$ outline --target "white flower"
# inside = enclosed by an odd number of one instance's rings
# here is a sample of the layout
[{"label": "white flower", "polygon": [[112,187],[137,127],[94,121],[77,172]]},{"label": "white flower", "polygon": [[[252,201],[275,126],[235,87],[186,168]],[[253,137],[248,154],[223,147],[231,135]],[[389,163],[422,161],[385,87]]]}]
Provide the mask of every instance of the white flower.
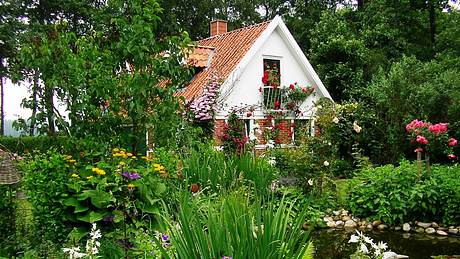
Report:
[{"label": "white flower", "polygon": [[268,162],[271,166],[275,166],[276,164],[276,158],[274,157],[270,157],[270,160],[269,158]]},{"label": "white flower", "polygon": [[279,186],[279,182],[275,180],[275,181],[272,182],[270,188],[272,192],[273,190],[273,192],[277,190]]},{"label": "white flower", "polygon": [[332,121],[333,122],[337,124],[339,123],[339,118],[338,117],[334,117]]},{"label": "white flower", "polygon": [[223,151],[223,146],[214,146],[214,150],[219,151]]},{"label": "white flower", "polygon": [[328,161],[324,161],[323,164],[323,165],[327,167],[328,166],[330,165]]},{"label": "white flower", "polygon": [[374,244],[372,239],[364,235],[363,236],[364,242],[365,242],[371,245],[376,245]]},{"label": "white flower", "polygon": [[350,243],[357,243],[359,240],[359,236],[355,235],[352,235],[349,241],[347,242]]},{"label": "white flower", "polygon": [[319,105],[315,107],[318,109],[318,110],[323,108],[321,107],[323,106]]},{"label": "white flower", "polygon": [[381,241],[377,244],[377,247],[382,250],[386,250],[388,248],[387,244]]},{"label": "white flower", "polygon": [[360,133],[362,129],[357,123],[358,122],[354,121],[353,126],[353,128],[356,133]]},{"label": "white flower", "polygon": [[257,140],[257,138],[254,134],[250,134],[249,139],[251,140],[249,141],[253,141]]},{"label": "white flower", "polygon": [[313,179],[310,179],[307,181],[310,186],[313,186]]},{"label": "white flower", "polygon": [[360,252],[365,253],[363,254],[368,254],[369,252],[367,246],[365,244],[361,244],[360,248]]},{"label": "white flower", "polygon": [[72,259],[81,258],[86,256],[88,254],[82,253],[80,252],[80,248],[78,247],[73,247],[71,248],[63,248],[63,252],[69,254],[69,258]]}]

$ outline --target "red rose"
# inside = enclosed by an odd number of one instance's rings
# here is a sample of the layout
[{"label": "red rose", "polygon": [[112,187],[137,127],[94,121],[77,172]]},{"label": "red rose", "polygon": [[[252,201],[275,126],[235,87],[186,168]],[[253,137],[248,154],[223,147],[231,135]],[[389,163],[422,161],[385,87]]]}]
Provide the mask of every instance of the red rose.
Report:
[{"label": "red rose", "polygon": [[293,90],[295,89],[295,86],[292,84],[290,84],[289,88]]}]

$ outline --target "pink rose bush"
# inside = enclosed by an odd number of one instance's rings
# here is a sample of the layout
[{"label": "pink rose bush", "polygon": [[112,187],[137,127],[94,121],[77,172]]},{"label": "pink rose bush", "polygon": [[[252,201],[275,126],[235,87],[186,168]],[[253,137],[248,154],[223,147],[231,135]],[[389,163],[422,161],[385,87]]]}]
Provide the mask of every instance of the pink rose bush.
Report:
[{"label": "pink rose bush", "polygon": [[456,157],[453,153],[453,149],[458,143],[457,139],[448,136],[448,123],[440,123],[434,124],[416,119],[407,124],[405,128],[408,134],[412,144],[414,144],[417,146],[414,151],[418,153],[419,152],[431,153],[437,151],[441,151],[447,154],[449,159],[455,159]]}]

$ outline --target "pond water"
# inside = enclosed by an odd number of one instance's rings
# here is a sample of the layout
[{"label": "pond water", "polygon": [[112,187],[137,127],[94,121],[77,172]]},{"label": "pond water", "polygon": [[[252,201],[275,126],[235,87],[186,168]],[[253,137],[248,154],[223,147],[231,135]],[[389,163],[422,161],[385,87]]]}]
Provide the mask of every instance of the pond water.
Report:
[{"label": "pond water", "polygon": [[[448,237],[432,236],[420,234],[410,234],[401,232],[389,231],[383,232],[371,231],[364,233],[376,242],[381,241],[386,242],[391,250],[399,254],[406,255],[410,258],[420,259],[429,258],[435,255],[458,255],[460,259],[460,237]],[[350,254],[356,251],[356,245],[347,244],[350,237],[354,230],[347,231],[327,229],[315,231],[311,233],[316,250],[315,257],[320,259],[349,258]]]}]

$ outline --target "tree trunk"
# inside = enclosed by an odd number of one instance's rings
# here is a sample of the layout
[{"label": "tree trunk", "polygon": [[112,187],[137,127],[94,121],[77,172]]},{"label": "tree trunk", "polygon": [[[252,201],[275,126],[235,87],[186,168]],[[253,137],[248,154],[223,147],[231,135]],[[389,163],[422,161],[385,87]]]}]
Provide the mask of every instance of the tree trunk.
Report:
[{"label": "tree trunk", "polygon": [[52,136],[55,135],[56,130],[55,132],[54,115],[54,100],[53,98],[54,92],[52,87],[45,84],[45,105],[47,117],[48,125],[48,135]]},{"label": "tree trunk", "polygon": [[29,131],[29,135],[32,136],[34,135],[35,131],[36,115],[38,106],[37,103],[37,94],[39,85],[39,74],[38,70],[35,70],[34,73],[33,83],[32,92],[32,96],[33,100],[32,101],[32,111],[30,127]]},{"label": "tree trunk", "polygon": [[421,156],[422,158],[422,153],[418,151],[417,154],[417,176],[419,181],[421,179],[422,169],[422,163]]},{"label": "tree trunk", "polygon": [[1,104],[0,113],[0,124],[1,122],[0,131],[0,135],[3,136],[4,136],[4,86],[3,81],[4,77],[3,68],[4,70],[3,64],[3,60],[4,59],[0,58],[0,92],[1,90],[0,97],[0,106]]}]

